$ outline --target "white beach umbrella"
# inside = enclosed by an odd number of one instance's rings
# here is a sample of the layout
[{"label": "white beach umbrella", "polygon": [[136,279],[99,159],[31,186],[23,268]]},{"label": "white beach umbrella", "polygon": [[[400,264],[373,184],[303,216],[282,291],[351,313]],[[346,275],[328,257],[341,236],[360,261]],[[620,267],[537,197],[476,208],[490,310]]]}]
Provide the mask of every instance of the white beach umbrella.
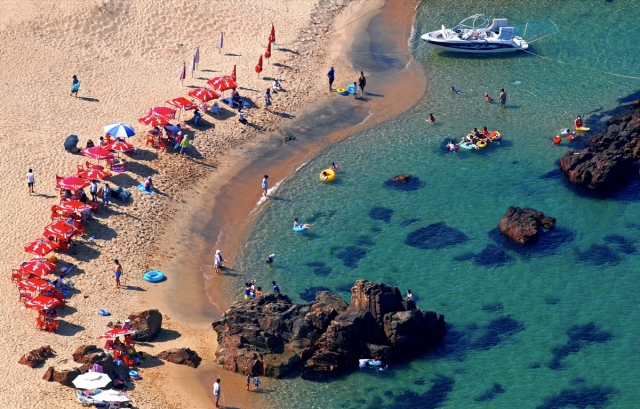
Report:
[{"label": "white beach umbrella", "polygon": [[195,51],[194,58],[196,64],[198,64],[200,61],[200,53],[199,46],[197,46]]},{"label": "white beach umbrella", "polygon": [[125,402],[131,400],[127,396],[116,390],[110,389],[111,390],[104,391],[98,394],[91,397],[94,401],[105,402]]},{"label": "white beach umbrella", "polygon": [[102,388],[109,384],[112,380],[107,374],[95,372],[87,372],[76,377],[72,382],[76,388],[83,389],[89,389]]},{"label": "white beach umbrella", "polygon": [[183,62],[183,66],[180,73],[179,80],[181,80],[183,84],[183,82],[186,77],[186,62]]},{"label": "white beach umbrella", "polygon": [[193,74],[196,69],[196,55],[194,54],[191,61],[189,69],[192,73],[192,77],[193,79]]},{"label": "white beach umbrella", "polygon": [[127,138],[135,135],[135,131],[133,127],[125,123],[119,122],[112,122],[105,126],[104,127],[104,132],[109,135],[113,137]]},{"label": "white beach umbrella", "polygon": [[220,35],[218,40],[217,47],[219,49],[219,53],[223,47],[223,32],[220,32]]}]

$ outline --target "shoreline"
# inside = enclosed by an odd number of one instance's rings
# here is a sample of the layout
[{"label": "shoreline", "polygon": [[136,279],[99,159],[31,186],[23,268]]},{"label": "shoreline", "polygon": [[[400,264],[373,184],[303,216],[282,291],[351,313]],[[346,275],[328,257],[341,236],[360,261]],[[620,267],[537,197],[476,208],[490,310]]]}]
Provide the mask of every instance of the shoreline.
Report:
[{"label": "shoreline", "polygon": [[[258,185],[263,173],[269,174],[272,187],[277,182],[284,182],[295,174],[297,169],[327,147],[356,133],[385,121],[411,108],[424,93],[426,83],[421,66],[414,70],[408,43],[418,0],[413,1],[411,7],[399,1],[376,0],[375,4],[362,1],[352,3],[334,18],[332,26],[337,27],[359,18],[358,23],[348,26],[326,42],[330,44],[340,43],[340,47],[326,52],[336,68],[336,87],[345,82],[340,73],[365,71],[368,80],[367,91],[384,97],[353,102],[352,98],[332,95],[313,106],[296,113],[296,118],[282,130],[231,152],[219,161],[216,171],[198,184],[197,190],[205,193],[189,199],[183,206],[193,217],[178,218],[165,227],[164,244],[176,246],[176,257],[164,263],[161,269],[171,277],[178,277],[162,284],[152,286],[143,297],[143,302],[167,315],[185,331],[192,333],[200,347],[199,354],[205,358],[198,370],[181,371],[179,376],[170,376],[171,394],[186,395],[202,404],[211,404],[211,384],[218,375],[226,381],[223,391],[241,392],[244,388],[244,376],[226,371],[214,362],[217,343],[209,324],[220,315],[237,292],[227,287],[237,273],[233,268],[233,261],[239,254],[242,243],[252,227],[253,220],[262,206],[254,213],[260,194]],[[212,258],[216,248],[221,248],[226,261],[223,277],[213,277]],[[405,52],[404,58],[376,59],[375,55],[352,50],[373,50],[379,54]],[[342,118],[344,122],[338,126],[334,123],[318,121],[323,115]],[[258,399],[253,402],[225,402],[225,392],[220,403],[229,404],[258,405]],[[283,135],[298,134],[297,140],[284,144]],[[318,81],[327,84],[322,72]],[[341,61],[342,55],[349,55],[349,61]],[[178,242],[172,233],[181,234]],[[381,10],[369,12],[384,5]],[[393,87],[382,85],[392,83]]]}]

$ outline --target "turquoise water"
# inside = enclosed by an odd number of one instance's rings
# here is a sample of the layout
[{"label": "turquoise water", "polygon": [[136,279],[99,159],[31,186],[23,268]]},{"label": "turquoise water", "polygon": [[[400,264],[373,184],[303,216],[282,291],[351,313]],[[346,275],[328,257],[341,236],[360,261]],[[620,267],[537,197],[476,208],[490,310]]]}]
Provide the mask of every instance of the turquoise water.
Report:
[{"label": "turquoise water", "polygon": [[[285,183],[259,214],[239,264],[238,295],[242,282],[255,277],[266,289],[273,279],[297,303],[324,286],[349,298],[348,289],[357,278],[383,282],[414,291],[421,308],[445,314],[450,331],[440,350],[384,373],[358,372],[329,383],[313,383],[295,379],[266,382],[269,403],[282,408],[433,408],[638,407],[640,384],[640,317],[637,281],[640,200],[633,189],[612,199],[596,199],[575,191],[555,172],[557,160],[570,145],[554,146],[550,140],[579,114],[587,118],[592,110],[616,108],[619,99],[640,90],[640,81],[603,74],[602,70],[628,75],[640,74],[636,61],[640,46],[634,39],[640,14],[640,2],[619,0],[503,1],[478,9],[478,2],[434,0],[420,6],[416,20],[417,34],[451,25],[476,12],[517,22],[549,17],[559,26],[560,34],[533,43],[532,52],[568,63],[564,64],[521,53],[496,57],[473,57],[438,53],[424,45],[416,53],[428,76],[426,97],[406,114],[326,149]],[[494,231],[508,205],[532,207],[558,219],[556,233],[532,251],[521,251],[505,243]],[[460,138],[475,126],[501,130],[505,140],[480,151],[445,152],[443,142]],[[384,187],[386,179],[405,172],[421,180],[411,192]],[[333,161],[340,165],[339,179],[333,183],[319,183],[317,175]],[[484,91],[496,99],[501,88],[505,88],[509,98],[506,109],[483,102]],[[291,232],[294,217],[316,225],[303,235]],[[270,252],[278,254],[272,267],[263,261]],[[438,121],[433,126],[424,119],[432,111]],[[451,84],[466,94],[451,94]]]}]

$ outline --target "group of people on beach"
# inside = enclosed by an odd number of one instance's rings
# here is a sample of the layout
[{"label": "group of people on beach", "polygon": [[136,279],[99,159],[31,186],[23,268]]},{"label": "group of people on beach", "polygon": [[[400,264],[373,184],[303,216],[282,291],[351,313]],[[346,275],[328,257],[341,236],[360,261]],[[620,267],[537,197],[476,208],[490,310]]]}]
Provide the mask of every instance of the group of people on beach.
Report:
[{"label": "group of people on beach", "polygon": [[[363,71],[360,71],[360,75],[357,81],[354,81],[352,84],[354,88],[354,97],[357,97],[357,89],[360,88],[360,96],[363,97],[364,95],[364,90],[367,83],[366,78]],[[329,84],[329,91],[332,92],[333,88],[332,86],[335,80],[335,70],[332,65],[327,73],[328,80]]]}]

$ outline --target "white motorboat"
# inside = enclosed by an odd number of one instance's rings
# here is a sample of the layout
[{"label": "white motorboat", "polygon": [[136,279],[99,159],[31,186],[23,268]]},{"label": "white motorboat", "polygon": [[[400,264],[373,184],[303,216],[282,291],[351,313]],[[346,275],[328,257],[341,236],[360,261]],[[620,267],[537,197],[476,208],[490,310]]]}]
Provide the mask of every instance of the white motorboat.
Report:
[{"label": "white motorboat", "polygon": [[476,14],[465,19],[449,30],[443,25],[441,30],[434,31],[421,35],[422,39],[436,48],[453,52],[474,53],[483,53],[488,54],[510,52],[528,49],[529,44],[524,38],[517,36],[515,28],[507,26],[507,19],[494,19],[490,25],[489,20],[484,14]]}]

